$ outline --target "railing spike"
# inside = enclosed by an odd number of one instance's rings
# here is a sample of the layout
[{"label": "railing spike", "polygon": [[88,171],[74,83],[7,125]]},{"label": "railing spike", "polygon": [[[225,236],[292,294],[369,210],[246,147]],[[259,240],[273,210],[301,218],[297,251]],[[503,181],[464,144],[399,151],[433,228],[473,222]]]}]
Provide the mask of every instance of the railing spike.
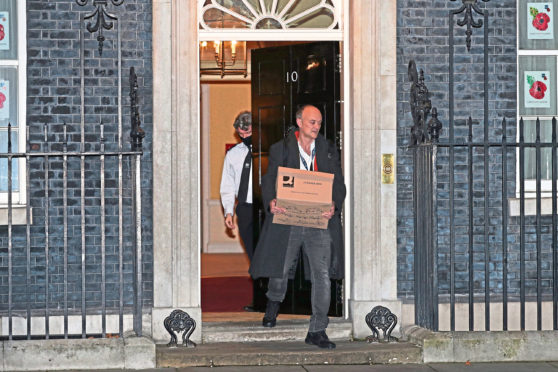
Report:
[{"label": "railing spike", "polygon": [[68,143],[67,136],[67,131],[66,122],[64,122],[63,125],[63,152],[67,152],[67,147]]},{"label": "railing spike", "polygon": [[104,124],[101,119],[100,126],[100,148],[101,152],[104,152],[105,150],[105,145],[104,128]]},{"label": "railing spike", "polygon": [[[553,117],[552,120],[552,141],[555,142],[556,138],[556,124],[557,122],[556,117]],[[554,162],[554,159],[553,160]]]},{"label": "railing spike", "polygon": [[469,129],[468,138],[469,142],[471,143],[473,139],[473,135],[472,120],[471,116],[470,115],[467,121],[468,129]]},{"label": "railing spike", "polygon": [[536,142],[539,143],[540,141],[540,121],[539,117],[537,117],[536,122]]},{"label": "railing spike", "polygon": [[12,149],[11,132],[11,122],[9,122],[8,125],[8,153],[12,153]]}]

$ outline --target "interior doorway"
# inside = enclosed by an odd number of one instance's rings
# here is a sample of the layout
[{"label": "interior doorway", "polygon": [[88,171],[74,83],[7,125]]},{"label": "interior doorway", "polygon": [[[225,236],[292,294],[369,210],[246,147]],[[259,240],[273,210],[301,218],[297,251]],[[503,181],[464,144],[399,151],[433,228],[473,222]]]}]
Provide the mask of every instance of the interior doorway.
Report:
[{"label": "interior doorway", "polygon": [[216,80],[201,80],[200,93],[202,136],[201,154],[202,162],[202,221],[203,233],[201,259],[201,305],[204,314],[218,313],[226,318],[234,313],[243,314],[243,306],[250,305],[252,294],[252,284],[248,274],[249,261],[238,234],[238,228],[231,230],[225,227],[219,189],[224,159],[228,149],[240,142],[240,138],[236,134],[232,123],[239,112],[250,110],[250,80]]},{"label": "interior doorway", "polygon": [[[251,109],[251,88],[252,76],[250,72],[250,50],[291,45],[309,42],[297,41],[282,42],[278,41],[250,41],[245,43],[248,59],[248,76],[234,75],[222,77],[218,75],[207,76],[201,75],[200,82],[201,161],[202,200],[201,204],[202,216],[202,234],[201,271],[202,281],[201,292],[202,314],[203,321],[223,321],[232,320],[261,321],[262,312],[244,312],[243,307],[252,301],[251,281],[248,274],[249,261],[239,238],[238,230],[231,231],[225,227],[223,213],[219,195],[219,188],[224,158],[227,150],[240,141],[232,125],[237,114],[242,111]],[[282,315],[286,318],[308,318],[308,315]]]}]

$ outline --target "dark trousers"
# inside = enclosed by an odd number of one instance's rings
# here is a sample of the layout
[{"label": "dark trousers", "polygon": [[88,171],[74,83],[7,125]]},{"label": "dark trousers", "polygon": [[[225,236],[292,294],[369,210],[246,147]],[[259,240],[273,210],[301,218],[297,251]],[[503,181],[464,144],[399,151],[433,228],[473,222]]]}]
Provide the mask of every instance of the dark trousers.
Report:
[{"label": "dark trousers", "polygon": [[244,245],[247,254],[251,262],[253,255],[254,251],[253,240],[254,236],[253,225],[253,211],[252,204],[244,203],[238,203],[236,207],[236,211],[239,233]]},{"label": "dark trousers", "polygon": [[327,328],[329,321],[327,314],[329,310],[331,293],[330,288],[331,282],[329,276],[329,269],[331,258],[331,238],[328,230],[307,227],[291,226],[283,271],[283,276],[280,278],[270,278],[266,295],[269,300],[276,301],[283,301],[287,288],[289,273],[291,269],[297,262],[299,250],[302,246],[303,253],[307,256],[310,267],[312,288],[311,286],[311,295],[312,315],[310,319],[309,332],[318,332]]}]

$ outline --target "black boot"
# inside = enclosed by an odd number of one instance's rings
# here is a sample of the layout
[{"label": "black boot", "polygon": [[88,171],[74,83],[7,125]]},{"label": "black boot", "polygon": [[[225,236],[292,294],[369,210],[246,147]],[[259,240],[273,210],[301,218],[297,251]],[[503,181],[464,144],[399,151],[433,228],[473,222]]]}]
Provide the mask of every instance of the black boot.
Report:
[{"label": "black boot", "polygon": [[276,319],[279,309],[281,302],[279,301],[273,301],[268,299],[266,307],[266,311],[263,319],[262,324],[265,327],[274,327],[276,324]]},{"label": "black boot", "polygon": [[328,337],[324,330],[316,332],[308,332],[305,341],[306,344],[319,346],[317,347],[321,348],[328,349],[333,349],[336,347],[335,343],[331,342]]}]

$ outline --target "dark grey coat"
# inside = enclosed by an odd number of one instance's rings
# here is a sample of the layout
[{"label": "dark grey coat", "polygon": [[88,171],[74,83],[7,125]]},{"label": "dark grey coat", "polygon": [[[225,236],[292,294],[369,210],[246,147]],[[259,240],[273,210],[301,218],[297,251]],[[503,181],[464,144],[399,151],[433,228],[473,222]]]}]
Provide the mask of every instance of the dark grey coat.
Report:
[{"label": "dark grey coat", "polygon": [[[295,133],[291,133],[286,140],[287,153],[285,157],[285,144],[283,140],[271,145],[267,172],[262,179],[262,197],[263,205],[266,211],[266,217],[250,267],[250,273],[253,278],[266,277],[281,277],[282,275],[287,245],[291,227],[288,225],[272,224],[273,215],[269,212],[269,203],[276,198],[276,179],[279,166],[300,169],[300,155]],[[339,156],[336,147],[328,141],[320,134],[315,142],[317,171],[334,174],[332,197],[336,207],[334,216],[329,220],[328,227],[332,240],[332,258],[330,268],[330,279],[342,279],[344,275],[344,249],[340,215],[346,192]]]}]

